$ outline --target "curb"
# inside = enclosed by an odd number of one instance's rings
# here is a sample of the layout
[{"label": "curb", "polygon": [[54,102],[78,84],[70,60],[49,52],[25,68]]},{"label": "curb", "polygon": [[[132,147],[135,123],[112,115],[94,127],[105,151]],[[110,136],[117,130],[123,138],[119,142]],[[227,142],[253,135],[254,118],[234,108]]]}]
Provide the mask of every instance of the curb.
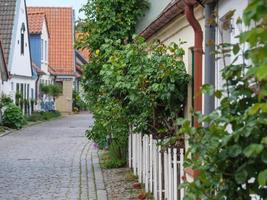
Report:
[{"label": "curb", "polygon": [[108,199],[107,196],[106,188],[105,188],[103,175],[102,171],[100,167],[99,161],[98,150],[92,150],[92,157],[94,172],[95,183],[96,189],[97,199],[100,200],[106,200]]},{"label": "curb", "polygon": [[8,130],[6,131],[2,134],[0,134],[0,138],[5,136],[8,135],[14,131],[12,130]]},{"label": "curb", "polygon": [[30,127],[41,124],[43,123],[52,121],[60,119],[65,118],[65,116],[62,116],[55,118],[45,121],[40,121],[31,123],[26,125],[20,129],[11,129],[7,131],[2,134],[0,134],[0,138],[6,136],[10,134],[15,133],[19,131],[21,131]]}]

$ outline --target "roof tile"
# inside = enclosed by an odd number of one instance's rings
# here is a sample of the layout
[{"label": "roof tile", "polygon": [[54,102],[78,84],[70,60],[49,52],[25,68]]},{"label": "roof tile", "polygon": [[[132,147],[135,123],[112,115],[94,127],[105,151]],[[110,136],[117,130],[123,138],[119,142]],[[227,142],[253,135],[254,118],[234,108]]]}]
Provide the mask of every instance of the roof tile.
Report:
[{"label": "roof tile", "polygon": [[74,50],[73,46],[74,42],[73,29],[74,22],[73,15],[73,9],[70,7],[28,7],[28,12],[30,13],[37,12],[41,12],[45,13],[47,20],[48,28],[50,36],[49,45],[49,63],[50,67],[54,70],[56,75],[74,75],[75,68],[74,63]]},{"label": "roof tile", "polygon": [[29,31],[30,34],[41,34],[42,30],[43,23],[45,19],[45,14],[42,12],[29,12],[28,15]]},{"label": "roof tile", "polygon": [[2,43],[3,50],[5,59],[8,64],[9,50],[10,52],[11,43],[12,33],[14,22],[16,6],[16,0],[0,0],[0,39]]}]

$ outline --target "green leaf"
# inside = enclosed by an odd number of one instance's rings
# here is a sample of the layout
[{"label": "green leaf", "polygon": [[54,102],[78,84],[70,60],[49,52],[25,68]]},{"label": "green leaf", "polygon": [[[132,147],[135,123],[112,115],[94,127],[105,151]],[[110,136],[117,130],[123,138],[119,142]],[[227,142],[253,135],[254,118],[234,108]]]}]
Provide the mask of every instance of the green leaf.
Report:
[{"label": "green leaf", "polygon": [[267,182],[267,169],[266,169],[262,171],[258,174],[258,180],[257,178],[259,185],[264,186],[266,186]]},{"label": "green leaf", "polygon": [[251,115],[254,115],[260,110],[265,113],[266,111],[267,113],[267,103],[258,103],[254,104],[249,110],[249,114]]},{"label": "green leaf", "polygon": [[261,155],[261,160],[265,163],[267,164],[267,151],[266,150],[262,152]]},{"label": "green leaf", "polygon": [[233,47],[233,52],[235,56],[240,50],[240,48],[239,44],[235,44]]},{"label": "green leaf", "polygon": [[242,149],[239,145],[235,144],[235,145],[229,147],[229,148],[228,152],[231,157],[235,157],[241,154],[242,153]]},{"label": "green leaf", "polygon": [[235,179],[238,184],[242,184],[243,183],[247,180],[248,174],[248,172],[244,169],[241,170],[235,173]]},{"label": "green leaf", "polygon": [[222,96],[222,91],[221,90],[217,90],[214,92],[214,96],[218,98],[219,100]]},{"label": "green leaf", "polygon": [[206,93],[211,96],[212,95],[214,94],[214,86],[213,86],[209,84],[205,84],[203,85],[202,85],[201,89],[202,93]]},{"label": "green leaf", "polygon": [[267,137],[263,137],[265,138],[262,138],[261,143],[267,145]]},{"label": "green leaf", "polygon": [[264,64],[262,65],[257,68],[256,75],[257,79],[261,81],[262,80],[266,80],[267,78],[267,64]]},{"label": "green leaf", "polygon": [[263,145],[259,144],[251,144],[245,148],[243,152],[246,157],[248,157],[255,156],[262,152],[263,148],[264,149]]}]

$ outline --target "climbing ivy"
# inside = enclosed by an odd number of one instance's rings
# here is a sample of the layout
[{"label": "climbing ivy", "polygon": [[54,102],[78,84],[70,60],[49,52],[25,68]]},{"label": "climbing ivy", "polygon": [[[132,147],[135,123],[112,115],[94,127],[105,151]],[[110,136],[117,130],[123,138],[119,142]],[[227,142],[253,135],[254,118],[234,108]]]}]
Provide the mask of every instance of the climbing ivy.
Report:
[{"label": "climbing ivy", "polygon": [[[213,200],[224,199],[234,199],[238,200],[255,198],[260,199],[267,199],[267,193],[267,123],[267,39],[267,0],[251,0],[244,12],[243,23],[241,19],[236,20],[239,26],[246,26],[246,30],[239,35],[239,42],[235,44],[219,44],[217,48],[218,57],[225,59],[230,55],[234,55],[234,59],[230,64],[225,66],[222,71],[222,75],[224,80],[224,86],[221,91],[216,91],[209,85],[204,85],[201,90],[220,99],[220,105],[215,111],[208,115],[204,116],[199,113],[195,113],[200,122],[200,126],[196,128],[192,128],[189,121],[180,120],[179,125],[183,126],[177,132],[176,137],[178,138],[186,134],[190,135],[189,144],[189,148],[187,155],[186,166],[199,171],[200,175],[191,183],[188,182],[184,185],[188,191],[185,199],[196,199],[201,198]],[[226,18],[225,24],[222,27],[226,29],[230,26]],[[230,20],[235,11],[230,11],[227,16]]]}]

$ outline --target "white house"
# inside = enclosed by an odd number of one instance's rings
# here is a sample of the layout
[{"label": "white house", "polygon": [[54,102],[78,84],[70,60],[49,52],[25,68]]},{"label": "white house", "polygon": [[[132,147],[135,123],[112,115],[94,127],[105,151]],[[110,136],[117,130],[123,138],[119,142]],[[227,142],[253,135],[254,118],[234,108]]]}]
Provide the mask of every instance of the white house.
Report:
[{"label": "white house", "polygon": [[54,104],[54,99],[43,94],[40,90],[40,85],[49,85],[54,83],[55,77],[50,74],[49,65],[49,33],[46,16],[44,12],[28,12],[29,30],[30,35],[31,53],[32,60],[33,64],[33,68],[34,76],[37,77],[36,86],[36,96],[37,102],[36,109],[41,110],[54,110],[52,109],[47,108],[52,106],[46,106],[48,105]]},{"label": "white house", "polygon": [[2,12],[0,12],[0,24],[1,22],[0,31],[0,39],[3,43],[3,48],[8,70],[10,75],[9,80],[3,84],[3,92],[11,97],[17,105],[18,105],[23,109],[24,113],[31,113],[31,102],[35,97],[35,80],[33,76],[31,59],[29,37],[27,15],[26,5],[25,0],[1,0],[0,5]]}]

